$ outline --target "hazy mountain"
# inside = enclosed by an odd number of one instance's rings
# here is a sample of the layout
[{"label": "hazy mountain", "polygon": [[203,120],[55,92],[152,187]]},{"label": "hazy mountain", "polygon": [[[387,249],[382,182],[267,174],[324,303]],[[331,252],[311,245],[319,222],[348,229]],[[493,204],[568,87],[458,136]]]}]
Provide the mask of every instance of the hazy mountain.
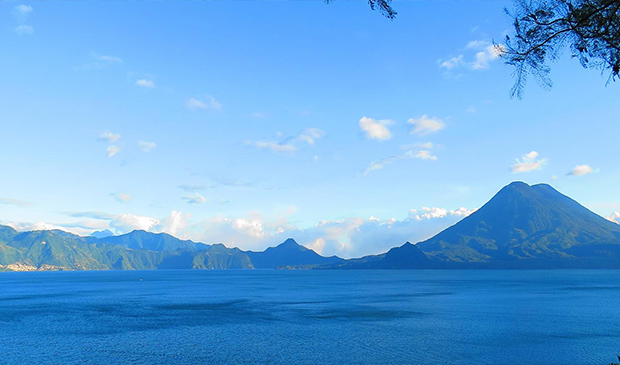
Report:
[{"label": "hazy mountain", "polygon": [[406,242],[404,245],[390,249],[389,251],[383,254],[366,256],[358,259],[351,259],[336,264],[324,265],[318,268],[327,269],[416,269],[420,269],[437,267],[441,264],[436,264],[431,261],[426,254],[419,249],[416,245]]},{"label": "hazy mountain", "polygon": [[145,249],[153,251],[173,251],[177,250],[198,251],[203,251],[209,248],[209,245],[198,243],[188,240],[182,240],[165,233],[153,233],[142,230],[135,230],[126,234],[115,236],[110,236],[94,239],[91,237],[89,241],[123,246],[133,249]]},{"label": "hazy mountain", "polygon": [[542,184],[530,186],[522,182],[514,182],[500,190],[493,198],[477,211],[435,236],[416,245],[433,260],[452,264],[456,267],[500,267],[515,268],[540,267],[620,267],[620,226],[601,217],[546,184]]},{"label": "hazy mountain", "polygon": [[326,258],[289,240],[281,245],[262,252],[247,253],[237,248],[228,248],[221,244],[208,245],[185,240],[180,240],[168,234],[134,231],[124,235],[98,238],[92,236],[82,237],[58,230],[42,231],[17,232],[10,227],[0,226],[0,269],[21,271],[34,270],[109,270],[190,269],[255,269],[250,253],[262,268],[276,268],[280,266],[289,266],[310,265],[337,262],[339,258]]},{"label": "hazy mountain", "polygon": [[290,238],[281,244],[275,247],[270,247],[262,252],[247,252],[255,268],[264,268],[293,267],[298,267],[329,264],[345,261],[337,256],[325,257],[318,254],[314,251],[300,245],[293,239]]},{"label": "hazy mountain", "polygon": [[16,230],[11,227],[7,226],[4,226],[0,225],[0,243],[7,242],[13,239],[18,233]]},{"label": "hazy mountain", "polygon": [[107,229],[99,231],[97,231],[93,232],[90,236],[91,237],[98,238],[98,239],[107,237],[114,236],[114,233],[111,231]]},{"label": "hazy mountain", "polygon": [[334,256],[324,257],[290,239],[275,247],[271,247],[261,252],[245,252],[237,248],[228,248],[221,244],[209,245],[179,239],[167,234],[136,231],[117,236],[107,236],[104,231],[96,236],[82,237],[58,230],[19,232],[10,227],[0,225],[0,270],[38,270],[175,269],[327,268],[336,269],[409,269],[432,268],[620,268],[620,226],[597,215],[548,185],[542,184],[531,186],[521,182],[515,182],[503,188],[479,210],[426,241],[413,245],[408,242],[383,254],[348,260]]}]

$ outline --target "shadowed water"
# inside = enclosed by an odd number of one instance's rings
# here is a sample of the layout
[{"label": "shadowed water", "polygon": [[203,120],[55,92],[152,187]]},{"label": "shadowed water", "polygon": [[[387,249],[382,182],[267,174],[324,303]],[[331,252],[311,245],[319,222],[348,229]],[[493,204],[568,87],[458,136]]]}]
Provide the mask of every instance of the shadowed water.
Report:
[{"label": "shadowed water", "polygon": [[459,271],[455,270],[381,271],[181,271],[64,272],[0,273],[0,364],[130,364],[198,363],[203,364],[419,364],[610,364],[620,353],[620,271],[591,270],[549,271]]}]

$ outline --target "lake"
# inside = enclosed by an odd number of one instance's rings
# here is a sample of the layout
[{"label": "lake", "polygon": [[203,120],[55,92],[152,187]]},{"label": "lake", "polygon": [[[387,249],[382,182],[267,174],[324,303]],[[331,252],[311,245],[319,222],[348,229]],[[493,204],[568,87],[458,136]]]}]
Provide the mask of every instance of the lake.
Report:
[{"label": "lake", "polygon": [[46,272],[0,273],[0,364],[364,364],[609,364],[620,356],[620,270],[593,270],[511,271],[507,270],[315,271],[250,270],[246,271],[180,271]]}]

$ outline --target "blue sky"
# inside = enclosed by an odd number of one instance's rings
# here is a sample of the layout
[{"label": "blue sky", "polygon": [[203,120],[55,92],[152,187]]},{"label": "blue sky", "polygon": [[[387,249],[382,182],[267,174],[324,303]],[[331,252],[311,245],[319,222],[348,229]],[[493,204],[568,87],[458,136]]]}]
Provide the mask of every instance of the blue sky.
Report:
[{"label": "blue sky", "polygon": [[510,2],[395,2],[398,16],[393,22],[370,10],[365,2],[340,1],[327,5],[319,1],[265,2],[238,1],[194,2],[31,2],[5,1],[0,3],[0,124],[3,138],[0,147],[0,222],[21,229],[61,228],[81,235],[108,228],[117,233],[146,229],[210,243],[221,242],[246,249],[262,249],[292,237],[322,253],[349,257],[380,252],[409,240],[415,242],[431,236],[482,205],[503,186],[517,179],[530,183],[549,183],[604,217],[620,219],[620,170],[617,141],[620,131],[620,89],[597,70],[585,70],[567,54],[552,66],[553,88],[543,89],[530,79],[523,100],[509,99],[513,71],[502,63],[492,45],[511,31],[510,19],[502,11]]}]

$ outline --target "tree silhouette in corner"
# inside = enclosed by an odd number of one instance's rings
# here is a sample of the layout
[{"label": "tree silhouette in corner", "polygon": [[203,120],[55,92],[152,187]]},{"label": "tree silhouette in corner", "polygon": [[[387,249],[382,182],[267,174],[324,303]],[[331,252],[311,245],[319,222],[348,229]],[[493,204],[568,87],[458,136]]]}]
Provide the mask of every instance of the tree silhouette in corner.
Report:
[{"label": "tree silhouette in corner", "polygon": [[[556,60],[568,45],[573,58],[577,58],[583,67],[600,69],[602,73],[609,72],[608,83],[620,75],[620,0],[515,0],[513,10],[504,9],[513,20],[514,34],[506,36],[505,44],[496,44],[498,51],[507,64],[514,67],[515,84],[511,90],[511,96],[521,98],[529,76],[533,76],[545,87],[550,87],[552,83],[549,77],[550,68],[549,63]],[[368,0],[371,9],[379,11],[387,18],[393,20],[398,13],[390,6],[392,0]],[[325,0],[327,4],[335,0]]]},{"label": "tree silhouette in corner", "polygon": [[620,74],[620,0],[549,0],[535,1],[516,0],[514,11],[506,11],[514,20],[514,35],[507,36],[502,51],[502,56],[507,64],[515,67],[515,82],[510,95],[521,98],[528,76],[534,76],[545,86],[550,87],[552,83],[549,77],[549,62],[557,59],[565,47],[569,47],[573,58],[577,58],[583,67],[600,69],[602,73],[609,72],[608,82],[614,80]]}]

